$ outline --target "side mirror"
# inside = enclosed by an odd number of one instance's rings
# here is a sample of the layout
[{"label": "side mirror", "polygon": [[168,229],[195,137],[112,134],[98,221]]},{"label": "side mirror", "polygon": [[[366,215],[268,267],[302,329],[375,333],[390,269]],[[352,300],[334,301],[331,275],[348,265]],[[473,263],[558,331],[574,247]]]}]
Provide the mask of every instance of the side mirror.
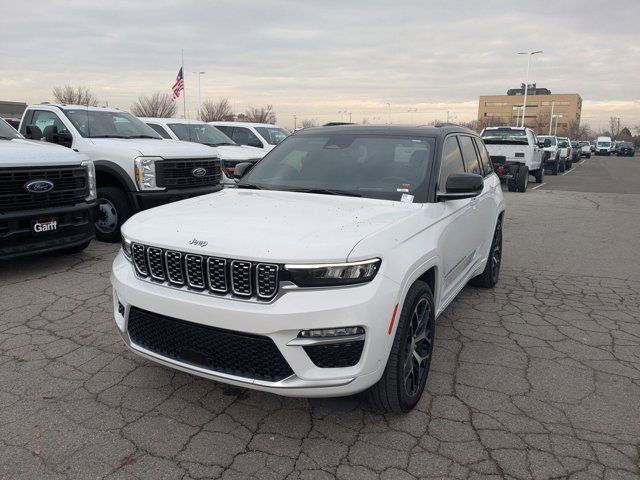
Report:
[{"label": "side mirror", "polygon": [[471,198],[475,197],[481,193],[484,187],[484,181],[482,176],[472,173],[458,173],[449,175],[446,184],[446,191],[443,193],[438,193],[437,196],[438,200],[450,200]]},{"label": "side mirror", "polygon": [[54,140],[54,142],[60,145],[71,148],[73,141],[73,137],[71,133],[65,132],[61,132],[63,133],[58,133]]},{"label": "side mirror", "polygon": [[551,146],[551,140],[547,138],[548,139],[545,139],[542,145],[545,149],[546,148]]},{"label": "side mirror", "polygon": [[264,145],[258,140],[251,140],[246,144],[249,146],[259,148],[264,148]]},{"label": "side mirror", "polygon": [[234,178],[239,179],[243,177],[254,165],[254,163],[248,162],[243,162],[236,165],[233,174]]}]

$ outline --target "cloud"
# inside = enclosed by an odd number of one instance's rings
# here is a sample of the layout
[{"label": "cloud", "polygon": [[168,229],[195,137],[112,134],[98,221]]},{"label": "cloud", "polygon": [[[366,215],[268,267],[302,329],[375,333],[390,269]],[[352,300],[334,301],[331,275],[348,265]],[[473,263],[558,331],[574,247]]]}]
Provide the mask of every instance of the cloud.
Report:
[{"label": "cloud", "polygon": [[89,85],[108,104],[128,108],[138,95],[170,88],[180,63],[180,49],[184,48],[189,111],[196,112],[197,85],[193,71],[207,71],[202,78],[202,98],[228,96],[240,111],[250,105],[273,104],[283,124],[291,124],[293,115],[326,120],[336,118],[338,111],[351,111],[356,118],[387,115],[387,102],[392,103],[392,114],[399,123],[411,120],[407,109],[417,108],[414,121],[429,121],[451,111],[461,120],[476,116],[478,95],[501,93],[525,81],[526,59],[514,53],[532,48],[545,51],[532,62],[530,80],[557,93],[580,92],[593,125],[605,124],[616,108],[631,122],[640,123],[638,80],[640,76],[640,42],[637,25],[640,4],[635,0],[619,0],[609,19],[600,1],[577,1],[521,3],[494,0],[437,2],[368,0],[308,2],[271,0],[255,1],[137,1],[85,2],[75,1],[39,2],[37,8],[26,8],[18,2],[0,0],[0,39],[5,47],[0,58],[0,86],[6,100],[49,101],[52,86],[67,83]]}]

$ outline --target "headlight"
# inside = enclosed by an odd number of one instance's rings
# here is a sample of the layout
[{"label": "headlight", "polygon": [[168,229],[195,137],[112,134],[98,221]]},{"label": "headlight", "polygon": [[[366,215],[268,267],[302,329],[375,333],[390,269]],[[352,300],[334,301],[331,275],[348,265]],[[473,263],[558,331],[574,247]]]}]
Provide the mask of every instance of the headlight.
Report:
[{"label": "headlight", "polygon": [[121,243],[122,241],[122,249],[126,258],[130,260],[132,257],[132,241],[127,238],[123,235],[120,237],[122,238]]},{"label": "headlight", "polygon": [[337,286],[358,284],[370,282],[376,275],[379,269],[381,263],[380,259],[376,258],[370,260],[358,262],[335,264],[299,265],[285,265],[285,270],[289,275],[289,280],[296,285],[300,287],[320,287]]},{"label": "headlight", "polygon": [[81,164],[86,170],[87,174],[87,180],[89,189],[89,193],[85,200],[90,201],[97,199],[96,178],[95,171],[95,167],[92,161],[86,161]]},{"label": "headlight", "polygon": [[162,159],[158,157],[138,157],[134,160],[135,164],[135,176],[138,186],[141,191],[158,190],[162,190],[163,188],[157,186],[155,162]]}]

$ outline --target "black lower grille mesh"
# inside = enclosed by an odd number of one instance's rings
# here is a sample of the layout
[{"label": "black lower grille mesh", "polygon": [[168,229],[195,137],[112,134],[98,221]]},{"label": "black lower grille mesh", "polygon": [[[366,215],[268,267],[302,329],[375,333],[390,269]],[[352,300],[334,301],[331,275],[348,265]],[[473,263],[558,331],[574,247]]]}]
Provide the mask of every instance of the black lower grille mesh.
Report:
[{"label": "black lower grille mesh", "polygon": [[131,307],[129,315],[128,326],[129,336],[134,343],[162,356],[218,372],[267,381],[279,381],[293,374],[292,370],[273,341],[267,337],[257,336],[200,325],[172,318]]},{"label": "black lower grille mesh", "polygon": [[322,368],[338,368],[352,366],[358,363],[361,356],[364,344],[364,340],[358,340],[358,341],[330,344],[313,345],[304,347],[305,351],[315,365]]}]

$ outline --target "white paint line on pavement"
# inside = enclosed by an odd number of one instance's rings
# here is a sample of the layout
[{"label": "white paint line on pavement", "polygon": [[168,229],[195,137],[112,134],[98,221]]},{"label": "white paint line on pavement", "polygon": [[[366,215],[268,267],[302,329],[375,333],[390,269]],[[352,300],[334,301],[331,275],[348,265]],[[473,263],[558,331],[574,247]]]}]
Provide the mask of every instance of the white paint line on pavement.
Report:
[{"label": "white paint line on pavement", "polygon": [[575,170],[572,168],[573,169],[569,170],[562,174],[562,176],[564,176],[569,174],[573,172]]},{"label": "white paint line on pavement", "polygon": [[542,183],[538,185],[537,186],[532,188],[532,190],[535,190],[547,184],[546,183],[545,181],[544,183]]}]

